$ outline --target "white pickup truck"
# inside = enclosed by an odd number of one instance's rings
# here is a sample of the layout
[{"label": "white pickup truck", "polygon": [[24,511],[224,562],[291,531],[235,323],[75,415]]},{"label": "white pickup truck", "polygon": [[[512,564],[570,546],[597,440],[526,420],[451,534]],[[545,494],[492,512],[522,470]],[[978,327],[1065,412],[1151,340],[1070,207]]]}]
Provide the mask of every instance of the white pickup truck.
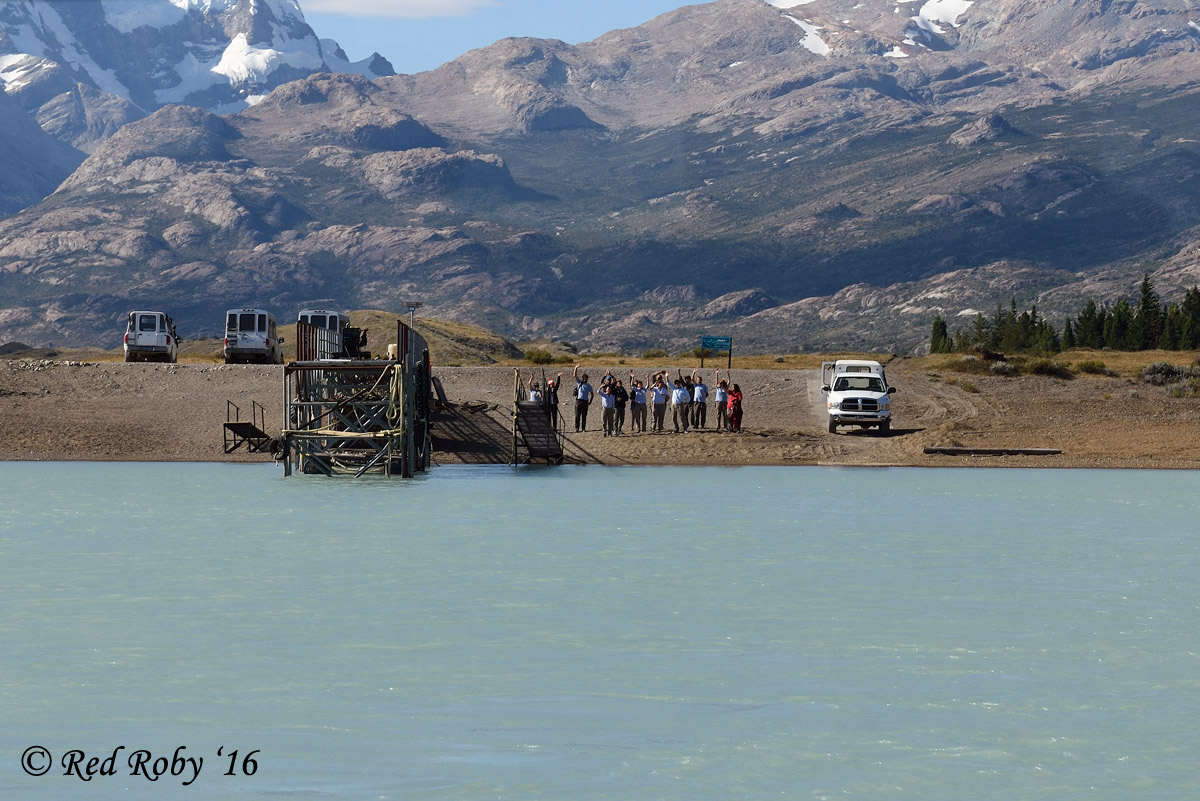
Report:
[{"label": "white pickup truck", "polygon": [[891,418],[890,396],[897,389],[888,386],[883,366],[879,362],[864,360],[840,360],[822,363],[822,391],[826,396],[829,433],[836,433],[838,426],[876,427],[883,434],[890,432]]}]

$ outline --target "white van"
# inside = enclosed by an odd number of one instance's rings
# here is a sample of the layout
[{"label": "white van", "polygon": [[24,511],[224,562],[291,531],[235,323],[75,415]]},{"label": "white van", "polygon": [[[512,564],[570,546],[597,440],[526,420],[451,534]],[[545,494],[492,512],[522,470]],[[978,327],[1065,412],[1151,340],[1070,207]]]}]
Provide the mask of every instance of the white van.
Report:
[{"label": "white van", "polygon": [[298,335],[297,340],[297,358],[301,360],[341,358],[345,357],[344,333],[350,322],[348,315],[342,312],[320,309],[303,309],[298,314],[298,322],[310,325],[317,329],[315,338],[305,339]]},{"label": "white van", "polygon": [[224,344],[224,358],[226,364],[239,363],[283,364],[282,339],[277,335],[275,318],[271,313],[261,309],[245,308],[243,309],[231,309],[226,312],[226,322]]},{"label": "white van", "polygon": [[340,336],[349,322],[349,316],[342,312],[319,309],[305,309],[298,312],[298,322],[304,322],[319,328],[335,331]]},{"label": "white van", "polygon": [[124,362],[145,361],[163,361],[173,363],[178,361],[178,338],[173,321],[169,315],[158,311],[131,311],[128,316],[127,328],[123,342]]}]

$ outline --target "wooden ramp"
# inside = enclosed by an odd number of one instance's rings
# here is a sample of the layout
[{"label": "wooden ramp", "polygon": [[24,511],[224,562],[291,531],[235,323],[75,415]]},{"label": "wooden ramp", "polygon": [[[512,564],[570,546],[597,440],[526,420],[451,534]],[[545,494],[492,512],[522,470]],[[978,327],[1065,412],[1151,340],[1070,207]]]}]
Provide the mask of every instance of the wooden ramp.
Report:
[{"label": "wooden ramp", "polygon": [[518,431],[528,452],[530,460],[544,458],[550,463],[560,463],[563,458],[563,447],[555,431],[551,426],[549,417],[544,406],[538,402],[519,401],[516,405],[516,422]]},{"label": "wooden ramp", "polygon": [[225,437],[224,442],[224,453],[231,453],[245,444],[250,452],[266,452],[270,449],[272,437],[252,423],[247,421],[229,421],[224,424]]},{"label": "wooden ramp", "polygon": [[240,420],[240,408],[227,399],[227,419],[224,425],[224,451],[227,455],[240,448],[243,444],[247,446],[247,450],[254,453],[269,452],[272,445],[272,438],[265,430],[265,412],[262,406],[252,400],[251,413],[251,420],[246,421]]}]

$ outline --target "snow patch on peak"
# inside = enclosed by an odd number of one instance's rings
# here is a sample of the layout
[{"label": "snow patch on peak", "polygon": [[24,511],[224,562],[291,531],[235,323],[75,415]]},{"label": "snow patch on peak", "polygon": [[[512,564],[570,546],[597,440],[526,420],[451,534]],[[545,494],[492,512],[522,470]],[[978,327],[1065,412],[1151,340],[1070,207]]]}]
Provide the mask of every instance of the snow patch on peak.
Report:
[{"label": "snow patch on peak", "polygon": [[0,83],[6,92],[15,92],[27,85],[48,62],[30,55],[18,53],[16,54],[0,55]]},{"label": "snow patch on peak", "polygon": [[820,27],[813,24],[790,15],[784,15],[804,30],[805,35],[801,42],[803,47],[813,53],[822,56],[827,56],[832,50],[819,35]]},{"label": "snow patch on peak", "polygon": [[768,4],[781,9],[788,9],[799,6],[808,4],[816,0],[766,0]]},{"label": "snow patch on peak", "polygon": [[141,27],[164,28],[176,24],[186,16],[185,10],[172,0],[100,0],[107,23],[121,33],[129,33]]},{"label": "snow patch on peak", "polygon": [[[195,12],[202,15],[215,13],[219,14],[236,8],[241,0],[166,0],[186,13]],[[252,6],[266,6],[275,18],[281,20],[295,18],[304,21],[303,13],[297,0],[252,0]],[[137,5],[141,0],[126,0],[132,5]]]},{"label": "snow patch on peak", "polygon": [[276,46],[290,46],[289,51],[251,45],[244,33],[238,33],[223,53],[219,62],[211,71],[225,76],[235,84],[264,82],[271,72],[283,64],[307,70],[319,70],[323,65],[317,42],[312,38],[289,40],[276,36]]},{"label": "snow patch on peak", "polygon": [[936,35],[942,35],[945,31],[938,23],[947,24],[953,27],[958,27],[957,19],[972,5],[974,0],[929,0],[924,3],[916,16],[912,18],[921,29]]}]

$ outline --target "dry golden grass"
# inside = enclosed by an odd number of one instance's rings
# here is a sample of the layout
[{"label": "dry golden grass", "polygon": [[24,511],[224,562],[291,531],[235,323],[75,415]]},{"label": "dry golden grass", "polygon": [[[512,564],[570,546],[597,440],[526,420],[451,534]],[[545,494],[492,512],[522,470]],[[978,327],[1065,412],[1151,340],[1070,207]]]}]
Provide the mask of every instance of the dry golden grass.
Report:
[{"label": "dry golden grass", "polygon": [[[1079,370],[1078,365],[1085,363],[1101,363],[1117,377],[1132,379],[1138,379],[1141,372],[1147,365],[1157,362],[1164,362],[1175,365],[1194,365],[1200,363],[1200,351],[1170,351],[1156,350],[1131,352],[1110,350],[1098,350],[1077,348],[1062,352],[1051,357],[1051,361],[1058,362],[1071,369],[1077,378],[1096,377],[1111,377],[1102,375],[1093,375]],[[913,366],[930,370],[944,369],[949,362],[962,359],[962,354],[936,354],[912,359]]]},{"label": "dry golden grass", "polygon": [[[710,356],[703,359],[703,369],[737,370],[742,369],[777,369],[781,370],[818,369],[823,361],[831,361],[839,359],[870,359],[886,364],[896,357],[891,354],[876,354],[839,352],[831,354],[806,354],[733,355],[731,369],[727,355]],[[690,355],[680,355],[650,358],[617,354],[581,354],[573,357],[573,361],[544,365],[536,365],[525,359],[499,361],[500,365],[523,367],[529,366],[561,369],[565,366],[568,370],[576,363],[588,367],[628,367],[635,370],[661,367],[665,364],[681,368],[701,367],[701,359]]]}]

